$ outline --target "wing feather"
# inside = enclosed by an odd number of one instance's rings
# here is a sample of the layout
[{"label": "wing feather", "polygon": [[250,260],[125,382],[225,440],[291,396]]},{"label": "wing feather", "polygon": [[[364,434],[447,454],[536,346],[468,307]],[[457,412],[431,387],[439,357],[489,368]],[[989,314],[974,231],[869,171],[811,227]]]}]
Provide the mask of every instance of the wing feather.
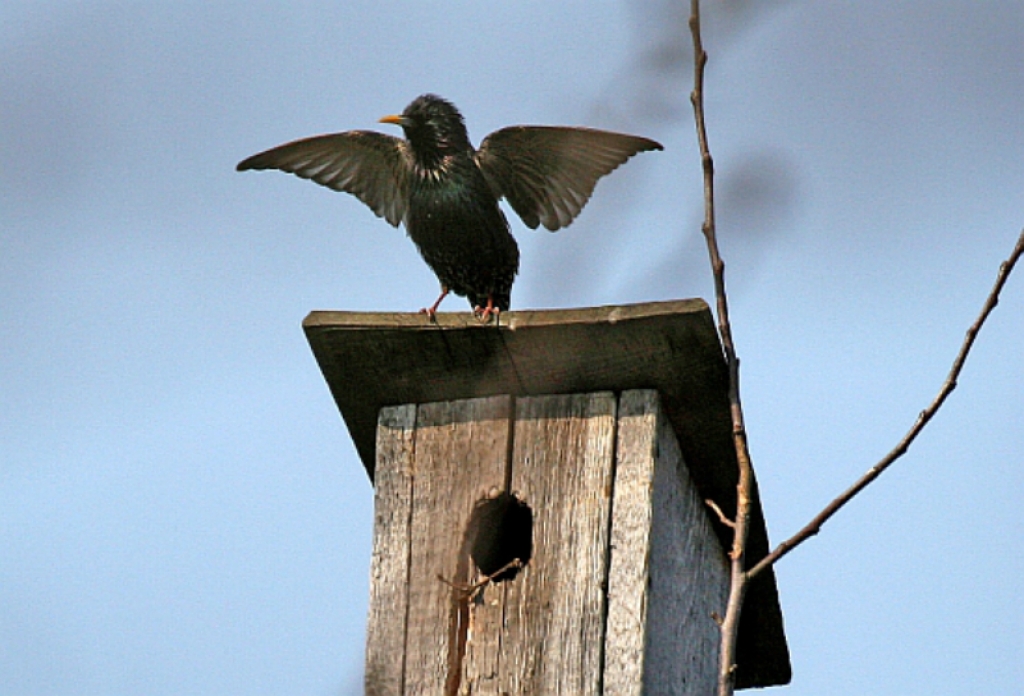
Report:
[{"label": "wing feather", "polygon": [[568,226],[580,212],[590,197],[598,180],[639,152],[664,149],[660,144],[647,138],[587,128],[536,126],[513,126],[496,131],[485,138],[475,158],[495,194],[506,199],[528,227],[536,229],[541,224],[551,232]]},{"label": "wing feather", "polygon": [[353,194],[380,216],[395,226],[399,225],[406,212],[409,164],[410,157],[406,143],[399,138],[372,131],[350,131],[341,133],[317,136],[290,142],[257,154],[242,161],[236,167],[237,171],[277,169],[308,179],[332,189]]}]

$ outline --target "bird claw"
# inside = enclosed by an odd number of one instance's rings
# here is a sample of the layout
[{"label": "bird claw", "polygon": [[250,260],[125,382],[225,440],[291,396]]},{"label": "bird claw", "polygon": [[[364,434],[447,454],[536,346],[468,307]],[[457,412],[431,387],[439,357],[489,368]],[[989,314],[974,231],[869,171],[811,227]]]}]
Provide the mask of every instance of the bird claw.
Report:
[{"label": "bird claw", "polygon": [[448,288],[442,285],[442,292],[433,305],[428,308],[421,308],[419,311],[420,314],[426,314],[429,321],[436,323],[436,319],[437,309],[444,299],[450,292]]},{"label": "bird claw", "polygon": [[483,323],[488,323],[492,315],[497,319],[500,313],[501,309],[493,305],[493,297],[489,296],[488,301],[486,306],[482,308],[479,306],[474,307],[474,315]]}]

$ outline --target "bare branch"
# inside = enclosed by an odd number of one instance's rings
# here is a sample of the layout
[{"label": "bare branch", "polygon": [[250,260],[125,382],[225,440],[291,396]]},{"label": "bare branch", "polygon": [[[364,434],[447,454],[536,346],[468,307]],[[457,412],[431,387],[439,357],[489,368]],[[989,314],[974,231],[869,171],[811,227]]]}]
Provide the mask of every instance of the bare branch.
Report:
[{"label": "bare branch", "polygon": [[773,564],[809,538],[817,534],[825,522],[898,459],[906,453],[909,447],[943,404],[952,391],[956,388],[958,378],[978,334],[989,315],[998,303],[999,296],[1016,263],[1024,252],[1024,231],[1022,231],[1010,256],[1000,266],[996,280],[977,318],[967,331],[964,340],[947,377],[935,398],[920,414],[911,428],[891,451],[857,480],[854,484],[831,502],[803,528],[791,537],[780,544],[746,573],[750,579]]},{"label": "bare branch", "polygon": [[718,696],[732,696],[735,686],[737,637],[740,615],[749,581],[819,531],[823,524],[905,453],[955,388],[966,359],[983,324],[998,302],[999,294],[1018,260],[1024,252],[1024,230],[1009,258],[1001,265],[995,284],[975,322],[970,327],[949,373],[938,394],[892,451],[870,469],[849,488],[836,498],[795,535],[783,542],[747,571],[745,567],[746,545],[750,519],[752,472],[739,389],[739,362],[732,338],[725,281],[725,266],[717,245],[714,197],[714,167],[707,136],[704,107],[704,79],[707,56],[702,44],[699,0],[692,0],[689,24],[694,50],[694,87],[690,97],[693,108],[702,165],[705,215],[702,230],[707,245],[714,278],[718,326],[729,375],[729,400],[738,471],[736,518],[731,521],[713,501],[706,501],[722,522],[734,530],[731,553],[730,589],[725,616],[714,616],[721,633],[718,682]]},{"label": "bare branch", "polygon": [[[694,88],[691,95],[702,165],[705,215],[702,229],[707,245],[714,278],[718,324],[729,375],[729,399],[734,443],[739,471],[737,490],[736,518],[728,523],[734,530],[731,558],[730,591],[725,615],[721,622],[721,641],[718,684],[718,696],[730,696],[734,690],[736,666],[735,657],[740,616],[749,578],[745,571],[745,552],[750,520],[752,473],[739,388],[739,362],[732,338],[725,281],[725,265],[717,246],[714,198],[714,167],[707,136],[704,108],[704,78],[707,55],[702,45],[699,0],[691,0],[691,13],[689,23],[694,49]],[[720,517],[726,519],[721,510],[717,510]]]}]

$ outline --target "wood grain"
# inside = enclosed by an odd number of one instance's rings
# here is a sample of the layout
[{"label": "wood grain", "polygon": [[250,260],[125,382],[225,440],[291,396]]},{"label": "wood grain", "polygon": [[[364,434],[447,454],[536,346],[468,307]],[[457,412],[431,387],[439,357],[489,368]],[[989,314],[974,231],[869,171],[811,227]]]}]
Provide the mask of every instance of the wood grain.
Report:
[{"label": "wood grain", "polygon": [[408,617],[406,623],[405,673],[405,694],[437,696],[444,694],[452,666],[458,667],[456,639],[464,626],[456,625],[463,593],[438,577],[460,585],[469,582],[472,574],[463,544],[464,532],[475,502],[486,494],[489,488],[503,485],[511,400],[507,397],[488,398],[420,405],[417,410],[415,442],[415,464],[409,532]]},{"label": "wood grain", "polygon": [[603,393],[518,399],[513,464],[513,486],[534,511],[534,557],[520,578],[509,587],[500,689],[508,693],[587,695],[600,693],[609,523],[613,471],[616,398],[613,393]]},{"label": "wood grain", "polygon": [[388,696],[404,693],[404,663],[410,539],[410,521],[412,509],[412,478],[416,408],[413,404],[381,409],[377,436],[378,472],[375,488],[373,544],[370,568],[370,590],[365,667],[365,693],[369,696]]}]

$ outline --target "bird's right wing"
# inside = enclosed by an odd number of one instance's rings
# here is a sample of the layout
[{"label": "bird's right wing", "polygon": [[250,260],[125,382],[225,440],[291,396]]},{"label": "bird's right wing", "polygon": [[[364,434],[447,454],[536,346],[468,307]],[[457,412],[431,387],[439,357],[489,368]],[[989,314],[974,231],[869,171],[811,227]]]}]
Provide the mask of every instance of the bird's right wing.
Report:
[{"label": "bird's right wing", "polygon": [[378,215],[397,227],[405,215],[408,188],[409,156],[406,143],[398,138],[372,131],[350,131],[341,133],[311,137],[287,143],[247,158],[237,165],[236,171],[277,169],[308,179],[335,190],[354,194]]}]

